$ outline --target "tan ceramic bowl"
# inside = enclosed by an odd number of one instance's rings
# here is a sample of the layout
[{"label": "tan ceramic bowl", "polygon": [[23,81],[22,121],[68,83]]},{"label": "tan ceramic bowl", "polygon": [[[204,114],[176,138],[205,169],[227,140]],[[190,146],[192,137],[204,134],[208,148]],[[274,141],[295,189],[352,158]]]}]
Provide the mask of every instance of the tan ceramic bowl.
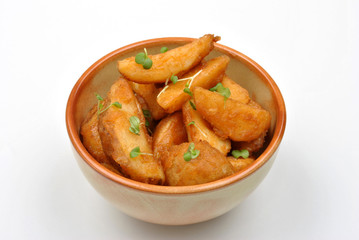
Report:
[{"label": "tan ceramic bowl", "polygon": [[228,47],[215,43],[215,48],[208,57],[210,58],[223,54],[228,55],[231,59],[226,73],[249,91],[250,95],[266,109],[270,111],[272,118],[268,146],[256,161],[248,168],[231,176],[209,183],[191,186],[176,187],[151,185],[131,180],[118,175],[110,171],[98,163],[87,151],[81,142],[79,134],[80,125],[84,119],[87,112],[97,101],[94,96],[95,92],[105,96],[112,83],[116,81],[120,75],[116,67],[117,61],[124,58],[135,55],[145,47],[150,54],[160,53],[160,47],[167,46],[169,49],[193,41],[189,38],[162,38],[143,41],[123,47],[112,52],[103,57],[86,70],[75,85],[68,99],[66,114],[67,131],[73,147],[73,153],[83,173],[93,187],[106,199],[127,215],[152,223],[171,225],[182,225],[195,223],[208,220],[224,214],[236,206],[256,188],[268,173],[275,159],[284,133],[286,121],[286,114],[285,105],[281,94],[276,84],[266,71],[255,62],[241,53]]}]

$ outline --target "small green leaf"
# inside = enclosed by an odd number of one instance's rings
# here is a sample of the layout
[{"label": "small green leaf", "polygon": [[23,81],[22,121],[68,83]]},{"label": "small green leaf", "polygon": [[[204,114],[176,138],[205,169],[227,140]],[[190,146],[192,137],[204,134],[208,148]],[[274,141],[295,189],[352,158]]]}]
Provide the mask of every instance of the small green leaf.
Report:
[{"label": "small green leaf", "polygon": [[139,146],[135,147],[135,148],[131,150],[130,154],[130,158],[134,158],[140,155],[141,154]]},{"label": "small green leaf", "polygon": [[229,89],[230,88],[226,88],[221,84],[223,83],[219,83],[214,87],[209,89],[210,91],[215,92],[215,91],[222,95],[225,99],[223,100],[225,101],[230,97],[231,93]]},{"label": "small green leaf", "polygon": [[144,64],[142,64],[144,69],[150,69],[151,68],[153,63],[151,59],[150,58],[146,58],[143,63]]},{"label": "small green leaf", "polygon": [[138,53],[135,57],[135,62],[139,64],[143,64],[145,60],[147,57],[145,53],[143,52]]},{"label": "small green leaf", "polygon": [[101,103],[99,103],[99,109],[100,111],[103,107],[103,104]]},{"label": "small green leaf", "polygon": [[142,110],[142,111],[144,115],[144,117],[150,119],[151,117],[151,112],[149,110],[143,109]]},{"label": "small green leaf", "polygon": [[135,116],[131,116],[129,120],[129,121],[131,125],[129,129],[129,131],[137,135],[140,135],[140,130],[139,128],[140,122],[139,118]]},{"label": "small green leaf", "polygon": [[164,53],[168,51],[168,48],[166,47],[162,47],[160,51],[162,53]]},{"label": "small green leaf", "polygon": [[193,96],[193,95],[189,88],[187,86],[186,89],[185,87],[183,91],[191,96]]},{"label": "small green leaf", "polygon": [[241,157],[245,159],[249,157],[249,151],[245,149],[241,150],[233,150],[231,153],[233,157],[237,158]]},{"label": "small green leaf", "polygon": [[195,104],[191,101],[189,101],[189,102],[191,106],[194,110],[197,110]]},{"label": "small green leaf", "polygon": [[99,101],[103,101],[104,100],[99,94],[95,93],[96,97]]},{"label": "small green leaf", "polygon": [[178,81],[178,77],[174,75],[172,75],[170,79],[173,83],[174,84]]},{"label": "small green leaf", "polygon": [[191,154],[190,152],[185,152],[183,156],[185,161],[190,161],[192,159]]},{"label": "small green leaf", "polygon": [[187,126],[194,125],[196,124],[194,123],[196,122],[192,121],[191,122],[187,124]]},{"label": "small green leaf", "polygon": [[149,122],[146,118],[145,125],[147,127],[149,127]]},{"label": "small green leaf", "polygon": [[122,108],[122,104],[119,103],[119,102],[115,102],[111,104],[116,107],[121,109]]}]

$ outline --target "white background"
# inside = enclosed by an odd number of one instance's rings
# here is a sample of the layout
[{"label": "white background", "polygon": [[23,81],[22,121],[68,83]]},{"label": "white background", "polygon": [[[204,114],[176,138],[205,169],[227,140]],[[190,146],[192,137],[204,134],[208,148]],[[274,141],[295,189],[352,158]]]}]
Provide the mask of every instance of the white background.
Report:
[{"label": "white background", "polygon": [[[102,1],[8,1],[0,0],[0,92],[1,96],[0,139],[0,239],[290,239],[359,239],[359,130],[358,125],[359,105],[359,2],[354,0],[322,1],[201,1]],[[115,49],[140,40],[170,36],[199,37],[207,33],[213,33],[222,37],[221,43],[238,50],[258,62],[276,81],[286,101],[287,113],[287,126],[278,157],[266,179],[241,205],[219,218],[195,225],[175,227],[155,225],[139,221],[122,214],[95,192],[80,171],[72,155],[65,124],[65,109],[68,95],[78,78],[96,60]]]}]

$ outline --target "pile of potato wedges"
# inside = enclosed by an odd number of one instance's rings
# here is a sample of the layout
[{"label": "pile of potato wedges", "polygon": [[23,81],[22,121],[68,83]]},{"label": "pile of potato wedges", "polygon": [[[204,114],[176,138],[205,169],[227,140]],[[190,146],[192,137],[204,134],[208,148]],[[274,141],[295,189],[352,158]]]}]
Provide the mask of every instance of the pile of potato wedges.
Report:
[{"label": "pile of potato wedges", "polygon": [[[124,177],[150,184],[173,186],[180,186],[200,184],[217,180],[231,175],[249,166],[255,159],[256,153],[262,149],[271,120],[271,114],[250,98],[249,92],[225,74],[230,58],[224,54],[206,61],[203,59],[214,49],[214,43],[221,38],[208,34],[185,45],[153,55],[141,54],[150,61],[152,66],[145,68],[134,56],[118,61],[118,69],[122,76],[112,85],[105,98],[98,97],[98,102],[89,112],[81,126],[80,133],[84,145],[90,154],[100,163],[112,171]],[[231,156],[232,150],[245,151],[248,156]]]}]

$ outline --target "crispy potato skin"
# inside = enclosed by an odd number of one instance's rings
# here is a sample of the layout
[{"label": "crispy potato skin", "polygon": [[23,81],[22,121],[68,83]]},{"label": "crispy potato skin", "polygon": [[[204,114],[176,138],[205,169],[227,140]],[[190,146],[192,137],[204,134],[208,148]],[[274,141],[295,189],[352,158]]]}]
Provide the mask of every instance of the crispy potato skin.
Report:
[{"label": "crispy potato skin", "polygon": [[192,185],[210,182],[226,177],[234,173],[234,169],[225,156],[216,149],[212,147],[205,141],[195,142],[195,149],[201,150],[198,157],[187,162],[183,157],[184,153],[188,151],[189,143],[183,143],[179,145],[172,146],[166,153],[161,156],[166,177],[167,184],[171,186],[179,186]]},{"label": "crispy potato skin", "polygon": [[161,120],[157,126],[153,136],[153,147],[154,155],[155,159],[159,159],[163,151],[167,151],[167,149],[174,145],[177,145],[187,141],[187,135],[185,127],[183,121],[182,114],[181,112],[177,112],[172,114]]},{"label": "crispy potato skin", "polygon": [[[164,173],[160,162],[154,159],[153,155],[140,155],[134,158],[130,158],[130,153],[135,147],[139,146],[142,153],[148,153],[152,154],[152,144],[151,137],[149,136],[145,127],[145,119],[143,115],[142,110],[130,86],[126,80],[121,78],[112,85],[110,90],[104,103],[104,106],[108,106],[109,104],[117,101],[122,104],[122,109],[111,107],[99,116],[99,131],[104,151],[107,157],[117,163],[120,167],[121,173],[137,181],[153,184],[164,184]],[[132,116],[137,116],[140,120],[140,135],[137,135],[129,131],[130,124],[129,119]]]},{"label": "crispy potato skin", "polygon": [[[198,86],[207,89],[212,87],[222,80],[224,74],[227,66],[230,60],[228,56],[222,55],[211,60],[193,69],[182,77],[186,78],[194,76],[198,71],[202,70],[194,79],[190,87],[191,92],[194,87]],[[187,82],[188,81],[180,81],[175,84],[171,83],[168,84],[168,88],[160,94],[157,98],[158,103],[166,112],[171,113],[181,109],[184,103],[192,97],[183,91]]]},{"label": "crispy potato skin", "polygon": [[83,144],[88,151],[98,162],[103,163],[109,163],[109,161],[104,153],[99,133],[98,128],[97,106],[96,104],[88,113],[86,117],[86,118],[82,124],[80,131],[80,135],[82,136],[82,140]]},{"label": "crispy potato skin", "polygon": [[135,93],[141,96],[146,102],[148,106],[148,108],[151,113],[152,118],[156,120],[162,119],[163,117],[167,115],[167,114],[164,110],[157,102],[157,96],[160,91],[160,90],[155,87],[155,84],[141,84],[133,82],[129,82],[131,86]]},{"label": "crispy potato skin", "polygon": [[[207,141],[210,145],[218,150],[225,155],[230,151],[231,147],[231,143],[229,139],[224,140],[217,136],[212,129],[210,125],[207,121],[203,119],[199,113],[191,107],[191,106],[188,100],[182,107],[183,118],[186,128],[189,141]],[[194,120],[195,125],[187,125]]]},{"label": "crispy potato skin", "polygon": [[239,158],[237,159],[231,156],[229,157],[227,157],[227,159],[231,164],[236,172],[237,172],[246,168],[254,162],[254,159],[252,158],[245,158],[247,159]]},{"label": "crispy potato skin", "polygon": [[235,141],[251,141],[257,138],[270,127],[271,116],[269,112],[263,109],[258,109],[229,98],[225,103],[224,101],[224,97],[217,93],[198,87],[194,88],[194,99],[197,109],[204,119],[205,119],[213,126],[216,133],[221,136],[230,138]]},{"label": "crispy potato skin", "polygon": [[149,56],[153,63],[152,67],[149,69],[144,69],[142,65],[135,63],[135,56],[119,61],[118,64],[118,71],[129,80],[139,83],[164,83],[172,75],[181,75],[197,65],[213,48],[213,43],[220,39],[220,37],[215,37],[211,34],[207,34],[200,38],[195,40],[192,42],[180,47],[168,51],[164,53]]},{"label": "crispy potato skin", "polygon": [[241,86],[226,75],[223,77],[222,84],[225,88],[229,88],[229,89],[231,93],[230,98],[231,98],[240,102],[244,104],[248,104],[249,100],[250,102],[250,97],[248,91],[242,87]]},{"label": "crispy potato skin", "polygon": [[251,155],[259,150],[263,147],[265,140],[265,138],[267,131],[263,132],[258,138],[251,141],[245,142],[232,142],[232,148],[235,149],[240,150],[245,149],[249,151],[250,155]]}]

